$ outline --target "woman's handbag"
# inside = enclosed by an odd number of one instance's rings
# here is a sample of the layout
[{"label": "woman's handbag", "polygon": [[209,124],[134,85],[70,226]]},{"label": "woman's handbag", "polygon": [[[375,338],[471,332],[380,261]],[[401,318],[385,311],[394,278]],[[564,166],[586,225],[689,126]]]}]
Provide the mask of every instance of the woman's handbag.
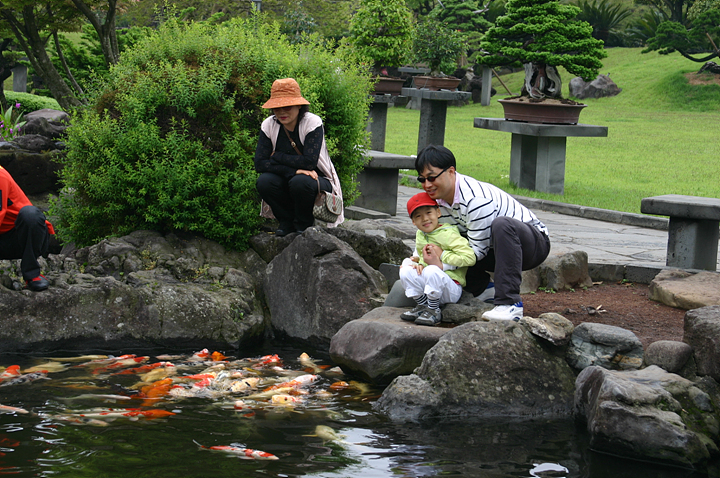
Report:
[{"label": "woman's handbag", "polygon": [[320,189],[319,179],[315,178],[318,182],[318,193],[315,200],[313,208],[313,215],[315,218],[328,223],[335,223],[343,210],[343,204],[342,199],[338,196]]}]

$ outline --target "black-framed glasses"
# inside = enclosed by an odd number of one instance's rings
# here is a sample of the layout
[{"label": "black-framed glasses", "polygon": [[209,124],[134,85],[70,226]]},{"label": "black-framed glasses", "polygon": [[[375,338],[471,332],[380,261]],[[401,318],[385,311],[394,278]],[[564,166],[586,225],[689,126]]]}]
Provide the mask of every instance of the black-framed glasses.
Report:
[{"label": "black-framed glasses", "polygon": [[450,167],[443,169],[440,173],[434,176],[422,177],[424,176],[418,176],[417,179],[420,183],[424,183],[426,180],[432,183],[434,183],[436,179],[444,173]]}]

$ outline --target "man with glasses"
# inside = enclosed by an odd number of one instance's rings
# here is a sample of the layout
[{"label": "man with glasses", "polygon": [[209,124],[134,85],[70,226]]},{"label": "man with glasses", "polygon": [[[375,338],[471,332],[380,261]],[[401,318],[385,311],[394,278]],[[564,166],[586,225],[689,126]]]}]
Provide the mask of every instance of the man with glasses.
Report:
[{"label": "man with glasses", "polygon": [[[508,194],[495,186],[456,172],[456,161],[451,151],[443,146],[429,145],[418,154],[415,165],[419,174],[418,179],[427,193],[441,207],[442,215],[439,221],[456,225],[462,234],[466,236],[477,258],[476,264],[468,269],[465,289],[480,299],[494,302],[495,308],[483,314],[483,319],[508,320],[519,320],[523,315],[523,308],[520,296],[521,272],[539,266],[550,253],[550,241],[546,226],[528,209]],[[394,287],[385,305],[399,305],[397,297],[393,299]],[[494,272],[494,285],[490,280],[489,272]]]}]

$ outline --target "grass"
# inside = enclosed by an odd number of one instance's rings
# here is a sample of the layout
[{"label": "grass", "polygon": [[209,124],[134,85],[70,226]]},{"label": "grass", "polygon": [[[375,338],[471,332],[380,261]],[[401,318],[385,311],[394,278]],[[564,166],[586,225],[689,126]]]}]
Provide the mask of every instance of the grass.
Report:
[{"label": "grass", "polygon": [[[609,49],[601,73],[609,75],[623,91],[617,97],[583,100],[588,106],[581,114],[581,123],[609,126],[608,138],[568,138],[566,164],[565,195],[556,195],[519,189],[509,183],[510,134],[473,128],[474,117],[503,117],[502,108],[496,99],[508,96],[496,78],[492,82],[498,93],[489,106],[472,105],[448,108],[445,144],[456,155],[459,172],[496,185],[513,194],[621,211],[640,213],[641,198],[664,194],[680,194],[720,198],[720,143],[717,139],[717,126],[720,122],[720,85],[698,86],[688,84],[683,74],[697,71],[701,65],[685,59],[677,54],[666,56],[655,53],[641,54],[639,48],[627,49]],[[416,154],[419,111],[391,107],[388,112],[386,150],[393,153],[409,155]],[[513,93],[518,95],[523,80],[521,72],[501,77]],[[563,82],[563,96],[569,97],[567,84],[573,75],[561,71]]]}]

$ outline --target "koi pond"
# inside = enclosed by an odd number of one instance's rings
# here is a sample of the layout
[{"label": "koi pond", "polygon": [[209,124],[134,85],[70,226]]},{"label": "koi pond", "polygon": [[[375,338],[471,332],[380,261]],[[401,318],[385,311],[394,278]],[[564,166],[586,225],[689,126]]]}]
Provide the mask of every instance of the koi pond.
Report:
[{"label": "koi pond", "polygon": [[591,452],[583,429],[571,420],[497,421],[442,421],[420,424],[394,424],[372,410],[372,404],[383,390],[348,378],[319,353],[278,345],[263,346],[262,354],[246,351],[243,356],[227,357],[216,351],[122,351],[130,355],[104,356],[0,356],[0,473],[24,477],[225,477],[415,477],[448,476],[469,477],[700,478],[692,471],[630,461]]}]

